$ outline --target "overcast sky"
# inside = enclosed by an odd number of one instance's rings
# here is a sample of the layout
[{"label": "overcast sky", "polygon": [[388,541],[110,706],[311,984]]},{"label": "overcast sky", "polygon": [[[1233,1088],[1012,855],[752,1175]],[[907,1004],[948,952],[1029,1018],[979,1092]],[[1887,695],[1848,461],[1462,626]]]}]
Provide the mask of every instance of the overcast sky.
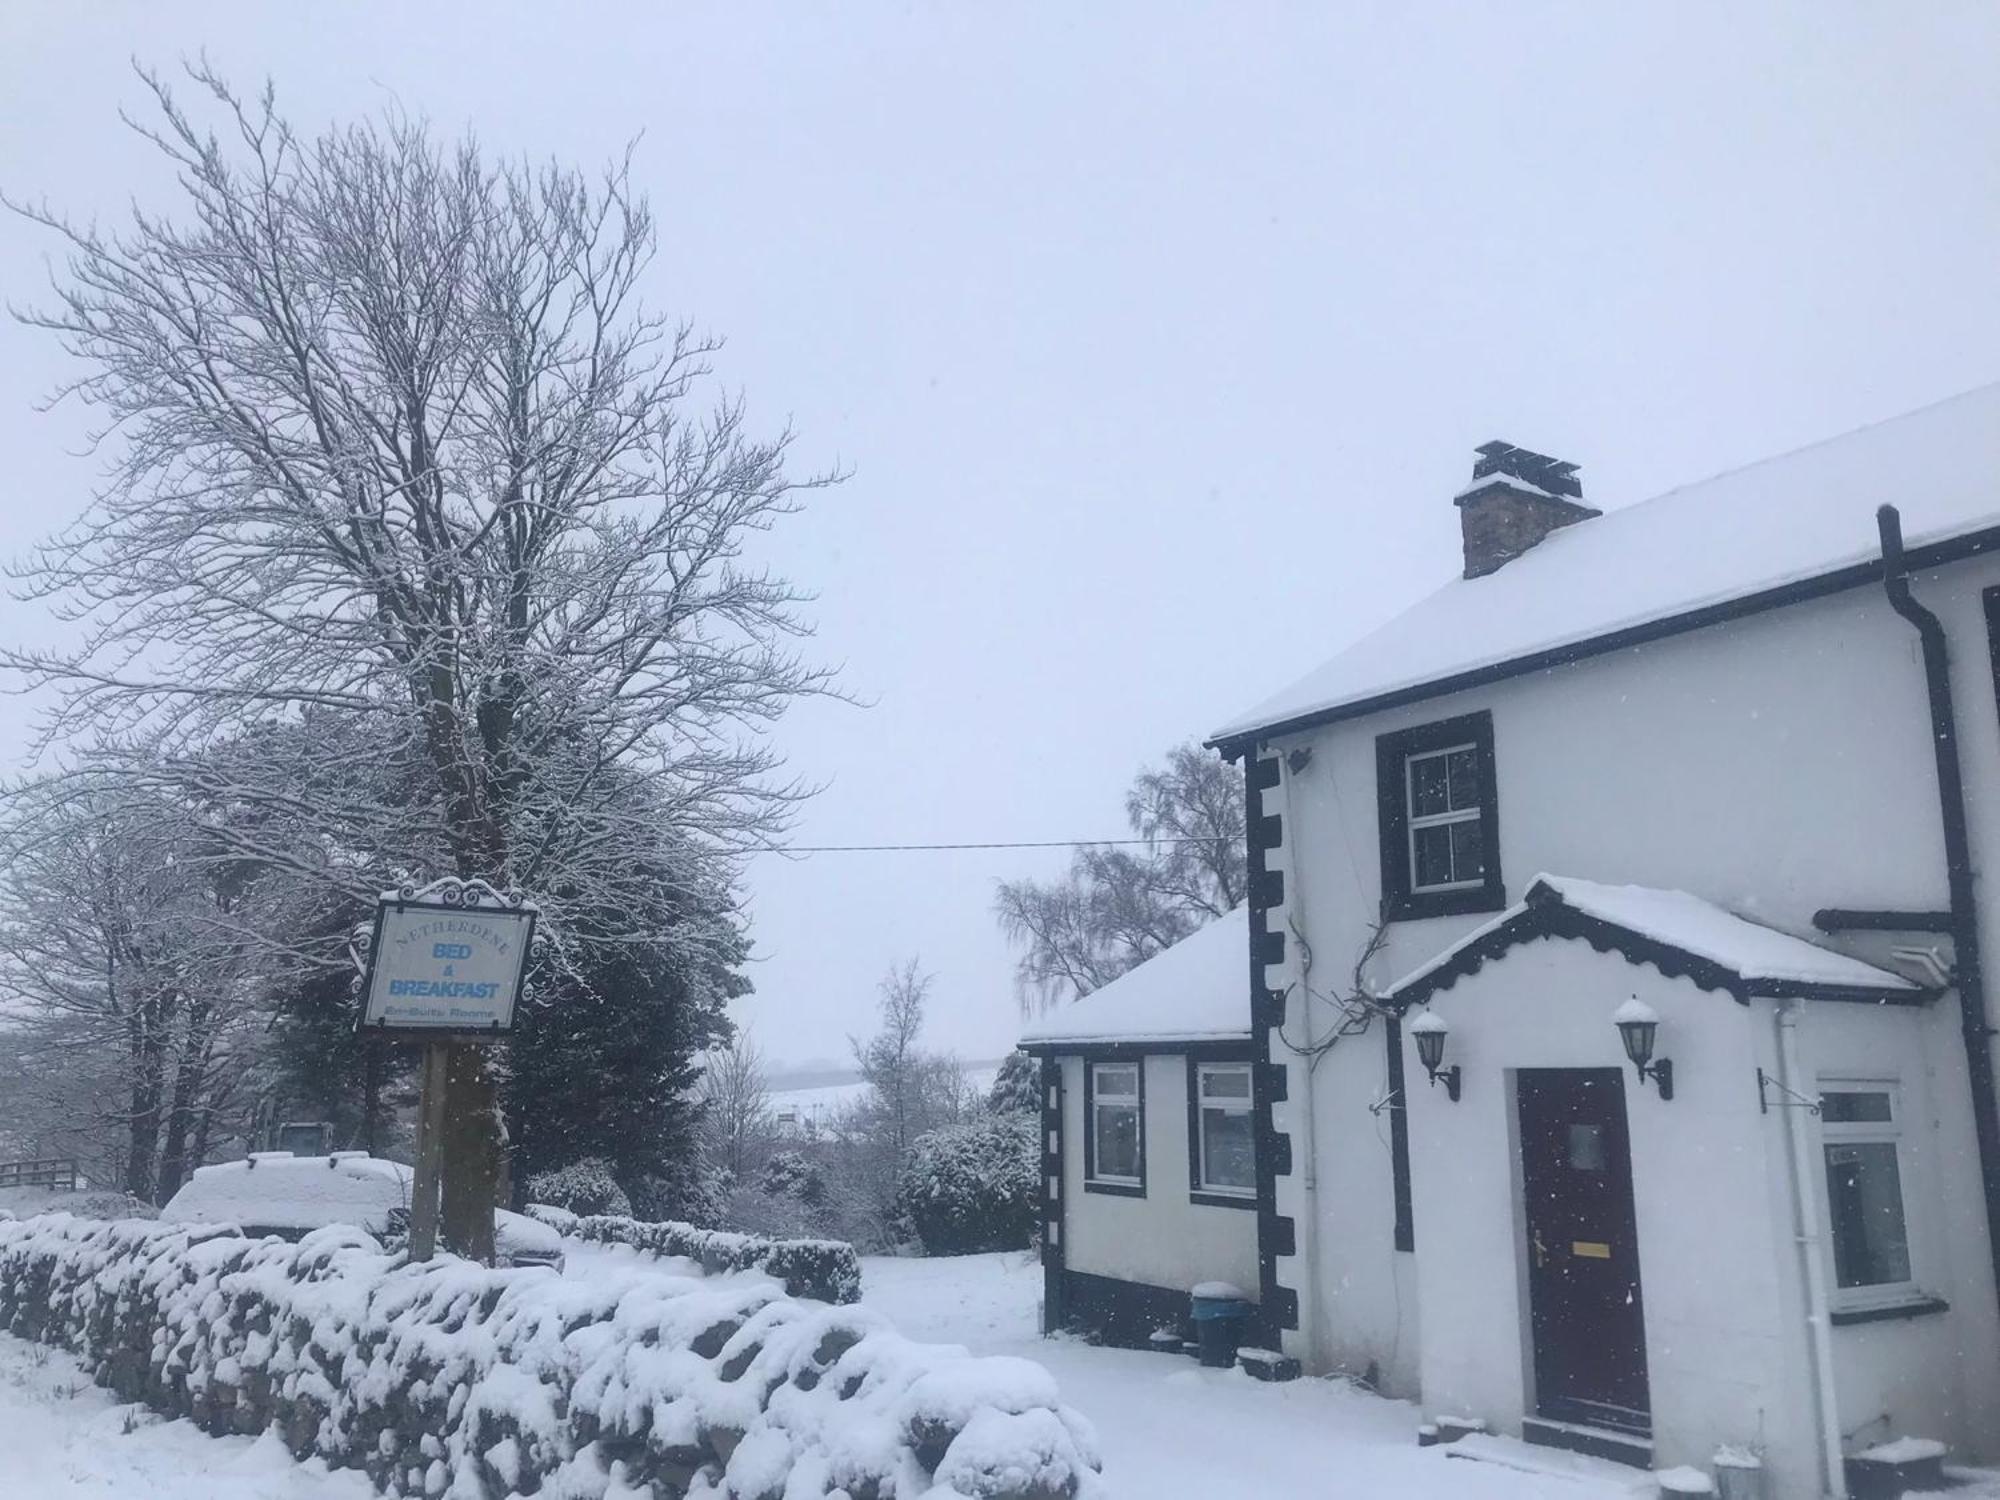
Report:
[{"label": "overcast sky", "polygon": [[[729,338],[719,369],[766,425],[796,424],[802,468],[838,461],[854,475],[775,541],[782,567],[818,592],[819,647],[871,707],[808,704],[778,730],[795,770],[829,785],[798,825],[800,844],[1063,839],[1119,835],[1123,789],[1137,767],[1261,698],[1455,571],[1457,490],[1476,444],[1495,436],[1581,463],[1587,499],[1614,506],[2000,377],[2000,7],[1973,4],[1128,6],[218,5],[16,4],[0,15],[0,187],[107,217],[164,191],[160,168],[117,118],[141,99],[129,58],[168,64],[199,49],[246,84],[270,75],[301,124],[398,104],[509,150],[598,162],[643,132],[638,162],[662,224],[654,300]],[[750,870],[758,995],[740,1008],[769,1055],[790,1063],[837,1055],[870,1024],[878,977],[911,954],[937,975],[929,1038],[973,1058],[1003,1052],[1019,1021],[1009,953],[990,916],[996,879],[1058,872],[1061,853],[770,856]],[[81,416],[33,409],[65,369],[44,335],[0,325],[0,552],[13,556],[82,507],[96,468],[76,453]],[[0,222],[0,284],[17,303],[44,282],[45,235]],[[18,604],[0,615],[13,637],[48,629]],[[22,755],[20,724],[2,722],[0,755]]]}]

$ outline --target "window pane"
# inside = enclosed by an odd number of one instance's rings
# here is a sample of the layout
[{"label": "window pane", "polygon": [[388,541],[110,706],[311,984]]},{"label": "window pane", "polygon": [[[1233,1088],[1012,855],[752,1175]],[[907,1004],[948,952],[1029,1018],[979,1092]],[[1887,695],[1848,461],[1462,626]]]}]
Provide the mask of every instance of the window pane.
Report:
[{"label": "window pane", "polygon": [[1451,752],[1447,759],[1448,796],[1451,808],[1458,811],[1480,806],[1479,776],[1477,752],[1472,747]]},{"label": "window pane", "polygon": [[1827,1123],[1889,1123],[1892,1119],[1891,1100],[1887,1091],[1831,1091],[1821,1094],[1822,1120]]},{"label": "window pane", "polygon": [[1445,885],[1453,882],[1452,859],[1453,825],[1437,825],[1414,830],[1412,837],[1414,856],[1413,885],[1419,888]]},{"label": "window pane", "polygon": [[1244,1112],[1204,1109],[1202,1113],[1203,1185],[1211,1188],[1253,1191],[1255,1186],[1252,1118]]},{"label": "window pane", "polygon": [[1248,1069],[1236,1069],[1204,1068],[1200,1074],[1201,1090],[1203,1097],[1211,1099],[1230,1099],[1247,1100],[1251,1093]]},{"label": "window pane", "polygon": [[1604,1125],[1589,1123],[1572,1123],[1567,1126],[1568,1140],[1568,1164],[1572,1169],[1591,1172],[1604,1172],[1607,1167],[1606,1131]]},{"label": "window pane", "polygon": [[1445,757],[1434,755],[1414,758],[1409,763],[1410,789],[1410,809],[1413,816],[1424,816],[1448,812],[1450,808]]},{"label": "window pane", "polygon": [[1095,1074],[1094,1091],[1097,1095],[1136,1099],[1138,1087],[1136,1066],[1100,1066]]},{"label": "window pane", "polygon": [[1825,1145],[1830,1213],[1837,1284],[1843,1288],[1902,1283],[1911,1279],[1896,1146],[1890,1142],[1842,1143]]},{"label": "window pane", "polygon": [[1140,1175],[1139,1112],[1133,1105],[1100,1105],[1096,1106],[1095,1171],[1097,1176],[1135,1178]]},{"label": "window pane", "polygon": [[1484,878],[1483,839],[1481,824],[1476,818],[1449,825],[1451,844],[1451,861],[1454,880],[1471,881]]}]

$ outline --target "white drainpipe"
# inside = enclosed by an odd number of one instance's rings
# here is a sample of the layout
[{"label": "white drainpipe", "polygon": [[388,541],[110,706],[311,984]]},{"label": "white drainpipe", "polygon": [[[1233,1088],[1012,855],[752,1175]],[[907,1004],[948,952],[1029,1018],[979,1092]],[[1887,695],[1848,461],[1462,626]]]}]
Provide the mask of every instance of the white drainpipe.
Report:
[{"label": "white drainpipe", "polygon": [[1815,1405],[1825,1474],[1825,1495],[1846,1500],[1847,1491],[1833,1367],[1829,1294],[1820,1227],[1822,1222],[1807,1111],[1800,1096],[1811,1097],[1798,1056],[1797,1027],[1802,1001],[1781,1001],[1776,1014],[1779,1081],[1788,1095],[1782,1103],[1787,1127],[1788,1157],[1796,1223],[1796,1238],[1802,1263],[1807,1306],[1807,1327],[1811,1348]]}]

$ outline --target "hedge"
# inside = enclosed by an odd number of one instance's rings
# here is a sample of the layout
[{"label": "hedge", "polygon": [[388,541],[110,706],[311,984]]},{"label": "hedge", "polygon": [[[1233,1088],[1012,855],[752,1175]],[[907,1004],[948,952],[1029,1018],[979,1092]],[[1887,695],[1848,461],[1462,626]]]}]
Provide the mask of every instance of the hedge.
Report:
[{"label": "hedge", "polygon": [[609,1215],[578,1216],[531,1204],[527,1211],[567,1235],[598,1242],[629,1245],[663,1255],[683,1257],[697,1262],[710,1274],[754,1269],[784,1282],[786,1294],[836,1304],[851,1304],[861,1297],[860,1259],[852,1246],[840,1241],[813,1239],[776,1240],[753,1235],[703,1229],[679,1222],[650,1222]]},{"label": "hedge", "polygon": [[907,1341],[870,1311],[789,1300],[754,1278],[705,1279],[651,1267],[579,1280],[544,1269],[493,1270],[447,1256],[420,1266],[387,1254],[361,1230],[335,1225],[296,1243],[248,1239],[228,1228],[50,1217],[0,1223],[0,1329],[70,1349],[115,1393],[218,1433],[278,1433],[294,1455],[365,1471],[381,1492],[456,1500],[500,1500],[517,1495],[685,1500],[903,1500],[950,1495],[992,1500],[1101,1500],[1104,1492],[1090,1426],[1058,1402],[1051,1377],[1037,1364]]}]

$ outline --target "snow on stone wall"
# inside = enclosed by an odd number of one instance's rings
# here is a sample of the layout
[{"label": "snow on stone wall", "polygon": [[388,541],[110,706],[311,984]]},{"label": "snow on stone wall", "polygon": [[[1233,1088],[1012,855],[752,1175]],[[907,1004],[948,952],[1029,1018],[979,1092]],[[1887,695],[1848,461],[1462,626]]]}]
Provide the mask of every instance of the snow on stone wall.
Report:
[{"label": "snow on stone wall", "polygon": [[765,1277],[676,1275],[668,1266],[575,1280],[544,1269],[492,1270],[451,1258],[405,1265],[360,1230],[336,1225],[295,1243],[247,1239],[226,1228],[51,1217],[0,1223],[0,1330],[74,1350],[114,1392],[220,1433],[276,1431],[295,1455],[364,1470],[384,1493],[475,1500],[538,1494],[572,1500],[809,1500],[842,1492],[853,1500],[1102,1500],[1095,1437],[1086,1421],[1058,1403],[1052,1379],[1038,1364],[908,1341],[869,1310],[789,1300]]},{"label": "snow on stone wall", "polygon": [[853,1247],[842,1241],[803,1238],[778,1240],[755,1235],[706,1229],[671,1221],[651,1222],[613,1215],[578,1216],[551,1205],[530,1204],[529,1213],[564,1234],[591,1241],[631,1246],[657,1254],[695,1260],[708,1274],[756,1270],[784,1282],[787,1295],[840,1304],[857,1302],[861,1291],[860,1261]]}]

